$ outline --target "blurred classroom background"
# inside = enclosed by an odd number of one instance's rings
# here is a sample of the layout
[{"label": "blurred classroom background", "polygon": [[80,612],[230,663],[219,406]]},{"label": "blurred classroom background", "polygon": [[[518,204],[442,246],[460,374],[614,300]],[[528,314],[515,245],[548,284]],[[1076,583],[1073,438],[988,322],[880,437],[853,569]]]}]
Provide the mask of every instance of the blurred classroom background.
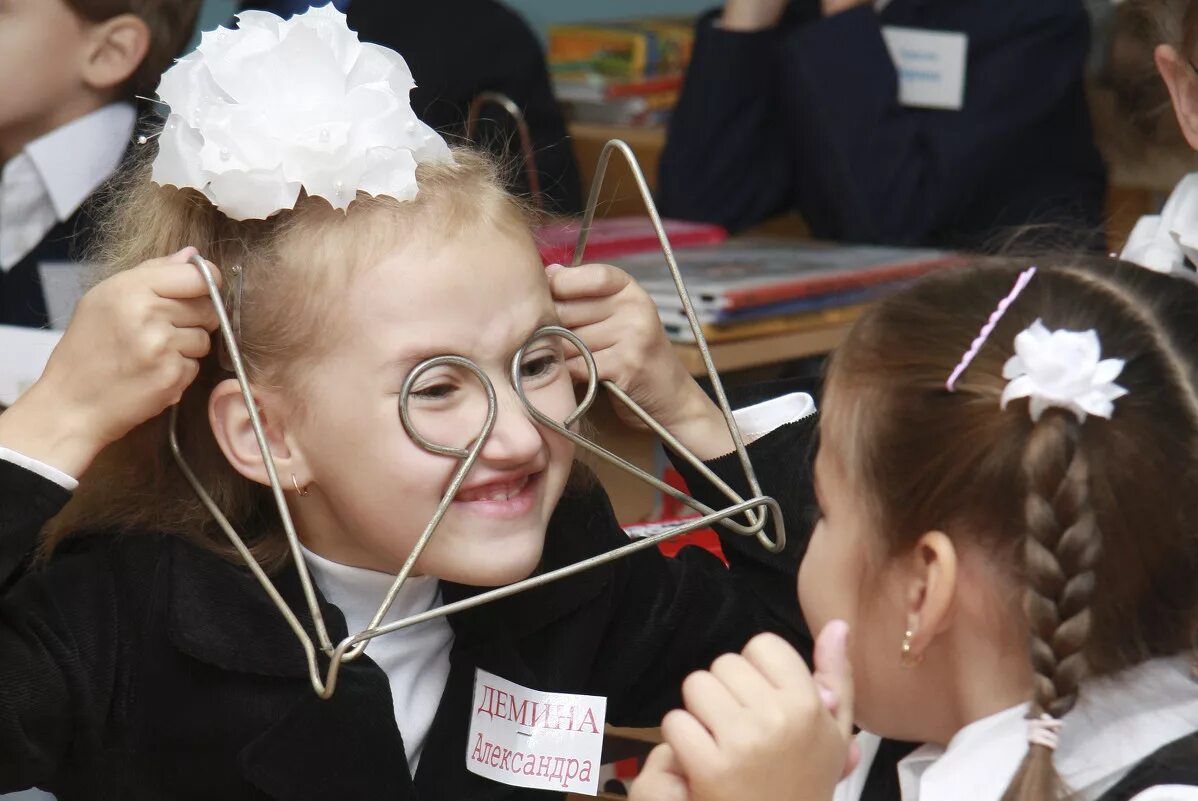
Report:
[{"label": "blurred classroom background", "polygon": [[[665,15],[694,15],[716,4],[710,0],[603,0],[599,3],[592,0],[512,0],[504,4],[520,13],[544,40],[551,24]],[[200,30],[211,28],[227,19],[232,13],[236,3],[232,0],[206,0],[200,23]]]}]

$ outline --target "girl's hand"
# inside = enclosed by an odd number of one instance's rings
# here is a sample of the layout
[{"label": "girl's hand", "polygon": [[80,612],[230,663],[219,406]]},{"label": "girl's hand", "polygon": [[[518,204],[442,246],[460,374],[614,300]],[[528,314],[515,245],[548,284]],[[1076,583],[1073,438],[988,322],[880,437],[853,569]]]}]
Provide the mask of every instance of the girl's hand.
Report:
[{"label": "girl's hand", "polygon": [[816,644],[816,675],[812,676],[802,659],[785,641],[773,634],[760,635],[748,643],[740,655],[725,655],[714,662],[710,671],[693,673],[682,686],[686,710],[671,711],[663,721],[663,736],[669,751],[659,755],[636,781],[646,781],[648,791],[691,801],[766,801],[831,799],[837,782],[852,768],[852,679],[846,651],[848,626],[837,620],[826,627]]},{"label": "girl's hand", "polygon": [[[665,334],[653,300],[627,273],[613,266],[596,264],[570,268],[552,264],[546,270],[562,325],[574,331],[593,352],[600,380],[611,380],[704,461],[732,451],[733,444],[722,415],[682,365]],[[586,382],[587,372],[583,358],[567,343],[568,366],[575,381]],[[633,427],[645,427],[631,411],[616,401],[615,408],[622,420]]]},{"label": "girl's hand", "polygon": [[218,320],[199,270],[187,262],[196,249],[187,248],[169,257],[154,259],[109,278],[92,288],[79,302],[72,321],[51,356],[41,377],[0,419],[0,444],[78,478],[103,448],[178,401],[199,371],[199,360],[208,353]]},{"label": "girl's hand", "polygon": [[690,791],[684,775],[670,746],[664,743],[655,747],[648,756],[639,774],[630,789],[629,801],[691,801]]}]

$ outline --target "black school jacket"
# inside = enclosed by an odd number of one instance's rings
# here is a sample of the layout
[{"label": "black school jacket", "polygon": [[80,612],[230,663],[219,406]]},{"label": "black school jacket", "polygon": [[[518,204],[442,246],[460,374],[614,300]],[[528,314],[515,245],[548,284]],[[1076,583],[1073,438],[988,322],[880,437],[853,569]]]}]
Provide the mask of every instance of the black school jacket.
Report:
[{"label": "black school jacket", "polygon": [[[699,19],[692,60],[661,159],[658,203],[664,215],[717,222],[737,231],[785,210],[798,209],[816,237],[839,240],[977,248],[1003,229],[1034,223],[1063,223],[1085,243],[1101,247],[1106,173],[1093,139],[1084,90],[1084,66],[1090,42],[1089,19],[1082,0],[892,0],[877,14],[869,4],[824,19],[817,0],[792,0],[779,26],[751,34],[721,29],[710,14]],[[960,110],[908,108],[898,103],[898,75],[882,34],[883,25],[961,32],[969,36],[964,104]]]},{"label": "black school jacket", "polygon": [[[82,536],[65,544],[46,567],[24,574],[0,600],[0,792],[40,785],[63,801],[117,799],[278,799],[290,801],[341,799],[536,799],[557,797],[488,781],[466,771],[468,728],[476,667],[534,689],[607,695],[609,723],[656,726],[664,712],[678,704],[682,678],[766,628],[781,631],[809,655],[811,645],[795,604],[794,575],[809,532],[804,516],[811,503],[807,452],[814,416],[772,432],[749,448],[765,489],[786,508],[789,548],[781,557],[770,557],[752,540],[723,536],[732,569],[694,547],[671,561],[653,549],[524,594],[448,618],[455,632],[448,682],[413,780],[394,718],[387,676],[366,656],[343,667],[335,696],[323,702],[311,690],[300,645],[247,571],[177,538],[152,534]],[[69,497],[59,486],[6,462],[0,462],[0,572],[13,573],[35,540],[38,529]],[[565,496],[550,522],[542,568],[549,570],[626,542],[604,493],[597,487]],[[306,619],[296,572],[289,566],[275,580],[285,598]],[[741,493],[748,493],[733,455],[712,463]],[[340,611],[322,600],[322,608],[334,642],[347,635]],[[471,588],[445,584],[445,602],[471,594]],[[714,501],[710,487],[688,475],[699,496]]]}]

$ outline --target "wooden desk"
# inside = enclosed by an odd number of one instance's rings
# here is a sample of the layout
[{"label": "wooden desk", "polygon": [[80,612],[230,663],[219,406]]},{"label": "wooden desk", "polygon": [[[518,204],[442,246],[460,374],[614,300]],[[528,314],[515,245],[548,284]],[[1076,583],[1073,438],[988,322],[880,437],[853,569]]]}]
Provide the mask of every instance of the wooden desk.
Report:
[{"label": "wooden desk", "polygon": [[[829,353],[841,342],[852,324],[852,318],[840,322],[814,327],[804,330],[709,344],[709,348],[716,368],[720,374],[787,362],[807,357]],[[675,343],[674,350],[693,376],[704,376],[706,371],[697,345]]]}]

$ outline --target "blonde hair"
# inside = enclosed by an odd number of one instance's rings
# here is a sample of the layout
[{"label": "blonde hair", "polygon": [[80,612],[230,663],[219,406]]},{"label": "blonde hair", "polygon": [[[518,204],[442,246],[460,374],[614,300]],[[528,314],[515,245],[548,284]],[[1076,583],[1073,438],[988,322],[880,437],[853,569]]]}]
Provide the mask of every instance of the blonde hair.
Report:
[{"label": "blonde hair", "polygon": [[[150,181],[148,160],[135,166],[115,185],[100,214],[100,242],[90,260],[101,265],[95,281],[192,244],[221,270],[226,291],[233,283],[231,268],[242,267],[240,346],[250,381],[258,387],[294,387],[339,333],[331,318],[337,304],[328,301],[358,273],[400,245],[431,237],[447,241],[467,230],[488,226],[531,239],[532,213],[527,205],[507,192],[499,170],[489,157],[469,149],[454,148],[454,163],[421,165],[417,171],[419,196],[407,202],[361,194],[344,214],[320,198],[301,197],[295,208],[264,220],[234,221],[224,216],[198,192],[158,186]],[[235,561],[236,556],[174,463],[167,441],[168,412],[163,412],[105,450],[83,477],[72,501],[45,529],[42,552],[48,556],[63,538],[84,530],[149,531],[182,536]],[[240,476],[225,460],[208,425],[207,400],[214,385],[231,375],[221,368],[214,348],[179,404],[179,443],[200,480],[268,571],[284,565],[288,554],[269,489]]]}]

